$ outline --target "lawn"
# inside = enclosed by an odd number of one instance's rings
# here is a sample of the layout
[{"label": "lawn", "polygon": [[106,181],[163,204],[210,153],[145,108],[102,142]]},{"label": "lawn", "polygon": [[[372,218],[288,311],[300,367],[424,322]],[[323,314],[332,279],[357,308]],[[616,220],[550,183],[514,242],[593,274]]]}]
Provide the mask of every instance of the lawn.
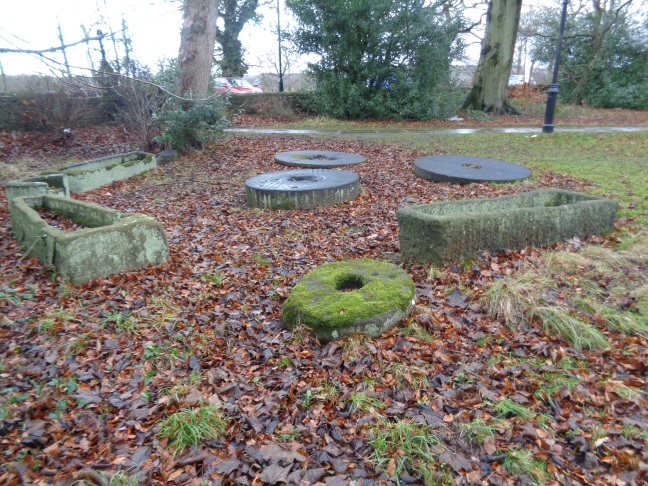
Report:
[{"label": "lawn", "polygon": [[[440,484],[584,484],[646,481],[648,468],[648,242],[648,133],[551,135],[376,133],[364,136],[296,137],[234,136],[139,176],[76,197],[116,209],[152,215],[165,226],[172,258],[167,264],[107,277],[76,288],[20,251],[11,235],[6,204],[2,203],[0,234],[0,484],[222,484],[238,480],[249,483],[332,484],[415,483]],[[480,255],[439,268],[399,261],[396,210],[400,205],[511,194],[547,186],[601,194],[619,200],[620,210],[613,233],[584,240],[574,239],[548,247]],[[416,305],[410,318],[378,339],[354,336],[322,346],[303,327],[288,331],[281,320],[281,305],[306,272],[328,261],[372,258],[401,264],[416,282]],[[369,160],[355,169],[365,190],[355,201],[310,211],[271,211],[246,208],[243,184],[252,175],[283,169],[273,162],[274,153],[302,149],[322,149],[360,153]],[[531,179],[513,184],[435,185],[412,174],[411,164],[422,155],[443,153],[495,157],[526,165],[534,171]],[[16,147],[3,168],[2,177],[33,171],[70,156],[69,151],[39,152],[29,158]],[[71,155],[78,158],[100,155],[81,143]]]}]

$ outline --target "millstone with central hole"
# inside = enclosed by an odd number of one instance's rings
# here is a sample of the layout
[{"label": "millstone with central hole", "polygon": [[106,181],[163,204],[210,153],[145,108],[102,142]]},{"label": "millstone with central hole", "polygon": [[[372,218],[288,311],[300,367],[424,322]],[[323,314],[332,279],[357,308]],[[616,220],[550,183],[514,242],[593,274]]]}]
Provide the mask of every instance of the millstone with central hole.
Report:
[{"label": "millstone with central hole", "polygon": [[356,154],[332,151],[305,150],[303,151],[297,151],[278,153],[275,157],[275,161],[283,165],[289,166],[309,168],[331,168],[355,165],[365,162],[366,158]]},{"label": "millstone with central hole", "polygon": [[249,207],[276,209],[309,209],[330,206],[354,199],[359,193],[358,175],[350,172],[337,170],[315,169],[304,169],[298,170],[273,172],[252,177],[246,181],[246,197]]},{"label": "millstone with central hole", "polygon": [[477,157],[450,155],[441,155],[423,157],[415,162],[414,172],[422,178],[438,182],[447,182],[463,184],[478,182],[509,182],[524,179],[531,176],[531,171],[523,166],[501,160]]},{"label": "millstone with central hole", "polygon": [[283,305],[283,321],[289,328],[302,325],[310,329],[321,341],[326,342],[357,333],[378,337],[409,315],[414,303],[415,288],[412,278],[401,268],[391,263],[369,260],[354,260],[324,264],[303,277]]}]

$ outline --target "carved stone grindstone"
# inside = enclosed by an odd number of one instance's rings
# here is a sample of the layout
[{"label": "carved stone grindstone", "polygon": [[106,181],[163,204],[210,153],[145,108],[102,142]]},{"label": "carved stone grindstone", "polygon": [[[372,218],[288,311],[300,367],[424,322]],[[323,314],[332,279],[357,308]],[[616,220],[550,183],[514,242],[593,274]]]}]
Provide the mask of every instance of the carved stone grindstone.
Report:
[{"label": "carved stone grindstone", "polygon": [[353,260],[327,263],[318,267],[301,279],[283,305],[283,321],[290,328],[304,324],[319,340],[326,342],[357,333],[378,337],[408,316],[414,304],[415,288],[412,278],[401,268],[391,263],[372,260]]},{"label": "carved stone grindstone", "polygon": [[510,182],[524,179],[531,176],[531,171],[524,167],[513,163],[495,159],[455,155],[438,155],[424,157],[416,161],[414,165],[414,172],[422,178],[437,182],[446,182],[464,184],[479,182]]},{"label": "carved stone grindstone", "polygon": [[275,161],[280,164],[288,166],[310,168],[329,168],[342,167],[360,164],[366,161],[366,158],[360,155],[342,152],[315,150],[307,150],[303,151],[297,151],[278,153],[275,157]]},{"label": "carved stone grindstone", "polygon": [[273,172],[252,177],[246,181],[246,199],[249,207],[275,209],[312,209],[318,207],[326,207],[354,199],[359,193],[359,180],[357,174],[345,171],[321,169],[304,169],[298,170]]}]

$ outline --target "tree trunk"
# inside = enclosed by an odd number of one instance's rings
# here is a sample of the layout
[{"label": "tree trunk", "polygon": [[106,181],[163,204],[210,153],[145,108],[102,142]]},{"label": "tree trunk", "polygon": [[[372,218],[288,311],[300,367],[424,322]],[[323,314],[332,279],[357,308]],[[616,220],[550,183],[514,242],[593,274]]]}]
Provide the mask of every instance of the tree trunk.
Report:
[{"label": "tree trunk", "polygon": [[508,84],[514,53],[514,49],[520,18],[522,0],[491,0],[488,10],[485,33],[474,83],[472,89],[463,105],[463,109],[471,109],[499,114],[519,114],[516,110],[509,105],[507,97]]},{"label": "tree trunk", "polygon": [[222,55],[222,60],[219,62],[223,76],[242,77],[247,71],[247,66],[244,61],[244,51],[239,36],[246,23],[255,18],[257,8],[260,0],[221,0],[223,10],[219,15],[223,20],[223,29],[217,29],[216,38],[221,47]]},{"label": "tree trunk", "polygon": [[189,0],[185,2],[183,16],[183,26],[181,34],[181,40],[178,58],[178,80],[177,91],[179,95],[187,95],[193,97],[203,97],[208,95],[211,69],[213,65],[213,54],[215,41],[218,10],[218,0]]}]

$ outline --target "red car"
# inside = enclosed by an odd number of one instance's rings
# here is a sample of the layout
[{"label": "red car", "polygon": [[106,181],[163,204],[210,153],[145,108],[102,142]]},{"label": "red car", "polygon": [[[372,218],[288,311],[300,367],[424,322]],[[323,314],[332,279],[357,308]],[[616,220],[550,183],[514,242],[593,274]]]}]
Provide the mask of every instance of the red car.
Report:
[{"label": "red car", "polygon": [[263,93],[263,89],[259,86],[254,86],[242,78],[228,77],[221,77],[216,79],[215,84],[215,90],[221,92],[227,92],[235,94],[259,93]]}]

